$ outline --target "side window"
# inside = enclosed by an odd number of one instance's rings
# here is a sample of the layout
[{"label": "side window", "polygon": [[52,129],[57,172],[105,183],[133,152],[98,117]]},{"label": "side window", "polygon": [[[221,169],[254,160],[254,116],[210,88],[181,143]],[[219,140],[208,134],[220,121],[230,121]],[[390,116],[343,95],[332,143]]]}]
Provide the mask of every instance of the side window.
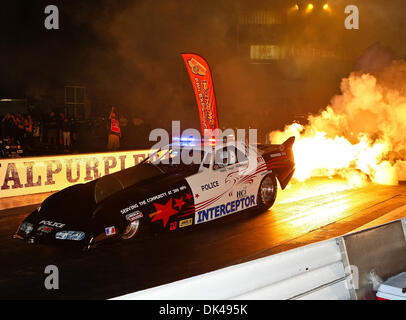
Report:
[{"label": "side window", "polygon": [[237,163],[237,159],[236,150],[234,147],[224,147],[224,148],[217,150],[215,154],[215,160],[213,168],[215,170],[217,170],[228,166]]},{"label": "side window", "polygon": [[241,163],[244,162],[248,161],[248,159],[245,153],[240,150],[237,147],[236,151],[237,157],[237,162]]},{"label": "side window", "polygon": [[[211,163],[212,153],[206,153],[202,162],[202,166],[206,168],[209,168]],[[202,152],[202,155],[204,155],[204,152]]]},{"label": "side window", "polygon": [[201,164],[199,170],[200,171],[204,169],[202,168],[210,168],[212,157],[212,153],[210,152],[206,152],[202,151],[202,158]]}]

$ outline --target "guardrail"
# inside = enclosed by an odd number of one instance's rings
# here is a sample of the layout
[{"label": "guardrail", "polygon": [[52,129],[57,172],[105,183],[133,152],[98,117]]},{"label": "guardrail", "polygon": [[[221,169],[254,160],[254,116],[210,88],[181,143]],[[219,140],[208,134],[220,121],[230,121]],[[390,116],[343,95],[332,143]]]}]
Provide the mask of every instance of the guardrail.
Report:
[{"label": "guardrail", "polygon": [[150,150],[135,150],[133,151],[125,151],[101,153],[31,157],[13,158],[0,160],[0,198],[56,191],[60,190],[74,184],[87,182],[108,174],[136,165],[149,155]]},{"label": "guardrail", "polygon": [[140,291],[115,298],[116,299],[150,299],[157,300],[162,299],[166,300],[203,299],[284,299],[307,298],[316,299],[322,297],[332,299],[350,299],[350,294],[345,284],[348,276],[345,271],[339,244],[334,239],[291,250],[285,252],[218,270],[208,273],[157,287]]},{"label": "guardrail", "polygon": [[[406,243],[405,238],[406,218],[375,227],[352,233],[347,235],[301,247],[266,257],[228,267],[204,274],[171,283],[113,298],[117,300],[201,300],[246,299],[250,300],[275,299],[373,299],[375,295],[367,276],[372,269],[385,278],[406,270]],[[386,238],[386,242],[381,241]]]}]

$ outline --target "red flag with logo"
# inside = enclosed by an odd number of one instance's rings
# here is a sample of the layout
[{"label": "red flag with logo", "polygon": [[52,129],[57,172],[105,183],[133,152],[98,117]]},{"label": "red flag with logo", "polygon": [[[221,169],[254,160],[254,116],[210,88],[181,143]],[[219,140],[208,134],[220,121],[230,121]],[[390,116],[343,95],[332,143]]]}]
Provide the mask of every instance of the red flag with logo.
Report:
[{"label": "red flag with logo", "polygon": [[204,129],[218,129],[218,122],[215,98],[212,79],[208,64],[201,56],[194,54],[182,54],[182,56],[189,74],[191,80],[199,110],[202,133],[204,133]]}]

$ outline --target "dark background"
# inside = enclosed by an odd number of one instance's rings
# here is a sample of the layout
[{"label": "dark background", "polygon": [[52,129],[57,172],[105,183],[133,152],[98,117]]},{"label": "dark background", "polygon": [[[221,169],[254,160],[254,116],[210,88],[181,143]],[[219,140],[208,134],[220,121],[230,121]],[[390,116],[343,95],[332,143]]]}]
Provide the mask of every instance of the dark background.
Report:
[{"label": "dark background", "polygon": [[[360,62],[360,57],[369,50],[385,52],[388,58],[402,59],[405,55],[405,2],[400,0],[382,1],[376,0],[326,1],[330,7],[329,13],[322,10],[323,1],[311,1],[316,8],[306,15],[302,10],[309,1],[178,0],[98,1],[33,1],[15,0],[2,2],[0,21],[0,98],[24,98],[46,111],[63,106],[64,85],[85,85],[90,117],[106,116],[112,104],[128,118],[140,118],[153,127],[170,128],[170,120],[181,120],[182,127],[200,128],[197,108],[192,88],[180,52],[194,52],[206,57],[211,67],[216,93],[220,127],[259,128],[259,139],[263,138],[266,133],[324,108],[335,94],[339,93],[341,79],[357,68],[370,67],[374,62],[368,61],[367,67]],[[294,48],[291,54],[278,59],[252,59],[251,45],[273,45],[283,48]],[[360,12],[360,30],[348,30],[344,29],[345,5],[356,4]],[[45,30],[45,7],[50,4],[58,6],[60,15],[59,30]],[[275,18],[278,23],[258,22],[260,15]],[[297,3],[300,8],[300,12],[288,12]]]}]

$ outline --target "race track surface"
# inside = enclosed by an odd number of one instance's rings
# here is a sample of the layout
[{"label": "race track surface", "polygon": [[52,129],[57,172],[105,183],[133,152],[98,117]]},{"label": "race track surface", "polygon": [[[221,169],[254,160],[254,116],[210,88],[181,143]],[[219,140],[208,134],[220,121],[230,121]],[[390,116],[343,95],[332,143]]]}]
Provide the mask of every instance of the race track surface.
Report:
[{"label": "race track surface", "polygon": [[[340,181],[319,179],[304,183],[293,184],[288,190],[280,191],[276,204],[268,212],[260,213],[253,210],[240,213],[188,229],[175,231],[171,233],[139,239],[115,242],[100,246],[88,252],[36,245],[29,245],[12,237],[24,217],[37,207],[37,204],[0,210],[0,299],[101,299],[110,298],[201,274],[234,264],[273,254],[300,246],[338,236],[366,226],[370,227],[377,223],[384,223],[406,216],[406,210],[397,210],[395,215],[392,211],[406,205],[406,186],[369,186],[357,189],[346,189]],[[44,284],[47,275],[43,271],[47,265],[56,265],[59,270],[59,290],[46,290]]]}]

